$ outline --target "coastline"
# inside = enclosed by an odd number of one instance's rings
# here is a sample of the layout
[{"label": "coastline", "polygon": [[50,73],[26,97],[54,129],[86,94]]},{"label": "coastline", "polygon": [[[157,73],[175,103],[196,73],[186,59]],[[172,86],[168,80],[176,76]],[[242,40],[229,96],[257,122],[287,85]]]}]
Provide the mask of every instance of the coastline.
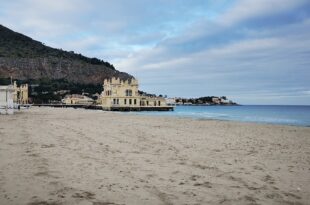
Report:
[{"label": "coastline", "polygon": [[172,120],[175,119],[184,119],[196,121],[215,121],[233,123],[240,123],[245,125],[248,124],[258,125],[282,126],[293,127],[310,128],[310,125],[304,125],[286,124],[275,123],[263,122],[257,122],[243,121],[224,119],[220,119],[209,117],[210,118],[202,117],[183,116],[164,115],[156,115],[148,114],[145,112],[146,114],[141,114],[137,112],[114,112],[114,113],[127,115],[142,116],[149,117],[154,118],[152,117],[159,118],[167,118]]},{"label": "coastline", "polygon": [[0,200],[6,204],[150,204],[288,204],[306,204],[309,200],[310,183],[309,166],[310,128],[296,126],[263,124],[216,120],[198,120],[180,117],[153,116],[105,112],[92,110],[51,108],[32,108],[13,115],[0,117],[0,153],[1,157],[0,168]]},{"label": "coastline", "polygon": [[209,120],[210,119],[229,121],[236,122],[248,122],[262,124],[289,125],[293,126],[306,127],[310,127],[310,106],[284,106],[264,105],[262,106],[252,105],[246,106],[176,106],[174,112],[141,112],[137,113],[138,115],[155,116],[170,116],[183,117],[202,120],[205,119]]}]

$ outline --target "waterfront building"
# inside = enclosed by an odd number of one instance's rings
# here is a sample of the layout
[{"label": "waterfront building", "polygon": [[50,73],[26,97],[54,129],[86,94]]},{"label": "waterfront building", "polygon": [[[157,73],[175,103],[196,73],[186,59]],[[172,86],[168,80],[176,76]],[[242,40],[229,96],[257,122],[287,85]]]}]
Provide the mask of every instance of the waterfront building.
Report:
[{"label": "waterfront building", "polygon": [[95,102],[94,101],[93,99],[88,97],[84,95],[74,94],[70,95],[66,95],[64,99],[62,99],[62,103],[66,104],[67,105],[91,105]]},{"label": "waterfront building", "polygon": [[167,105],[176,105],[176,98],[165,98]]},{"label": "waterfront building", "polygon": [[113,108],[121,110],[126,110],[126,108],[130,110],[138,110],[142,108],[150,108],[149,110],[152,110],[151,108],[155,108],[153,110],[159,110],[162,107],[167,107],[166,100],[162,97],[158,97],[151,95],[144,95],[139,93],[138,86],[139,88],[138,80],[134,79],[134,78],[126,80],[122,80],[118,78],[113,78],[111,79],[105,79],[103,86],[103,91],[98,101],[104,109],[109,110]]}]

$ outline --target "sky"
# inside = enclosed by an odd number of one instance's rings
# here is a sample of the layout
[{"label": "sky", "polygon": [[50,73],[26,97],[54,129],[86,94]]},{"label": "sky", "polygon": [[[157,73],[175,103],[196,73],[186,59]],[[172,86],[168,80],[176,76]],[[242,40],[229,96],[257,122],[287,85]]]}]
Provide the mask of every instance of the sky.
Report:
[{"label": "sky", "polygon": [[155,0],[30,0],[16,0],[12,1],[0,0],[0,24],[44,43],[49,46],[79,53],[91,57],[96,57],[112,63],[117,69],[134,75],[139,81],[141,90],[151,93],[166,95],[175,97],[225,96],[241,104],[269,104],[310,105],[310,0],[304,0]]}]

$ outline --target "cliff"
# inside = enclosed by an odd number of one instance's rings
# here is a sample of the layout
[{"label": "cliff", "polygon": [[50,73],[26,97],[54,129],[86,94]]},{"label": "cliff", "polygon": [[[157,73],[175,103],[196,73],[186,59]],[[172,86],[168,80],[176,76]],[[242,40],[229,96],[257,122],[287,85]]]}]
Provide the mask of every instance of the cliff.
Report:
[{"label": "cliff", "polygon": [[105,78],[118,77],[122,79],[132,78],[133,76],[115,69],[113,65],[109,63],[96,58],[89,58],[79,54],[49,47],[38,41],[36,41],[22,34],[13,31],[1,25],[0,26],[0,78],[6,78],[11,76],[15,79],[23,80],[32,79],[40,79],[45,78],[53,80],[56,79],[65,79],[71,82],[89,84],[101,84]]}]

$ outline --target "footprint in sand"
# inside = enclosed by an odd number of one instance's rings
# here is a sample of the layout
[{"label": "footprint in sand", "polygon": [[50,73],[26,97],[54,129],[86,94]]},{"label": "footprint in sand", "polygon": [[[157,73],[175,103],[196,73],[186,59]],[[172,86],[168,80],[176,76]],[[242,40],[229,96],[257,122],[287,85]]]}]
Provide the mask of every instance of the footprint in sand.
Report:
[{"label": "footprint in sand", "polygon": [[72,196],[73,198],[88,199],[95,199],[95,194],[90,192],[85,191],[83,192],[74,193]]},{"label": "footprint in sand", "polygon": [[208,188],[212,188],[212,184],[209,182],[205,182],[201,183],[195,183],[194,186],[200,186]]},{"label": "footprint in sand", "polygon": [[44,144],[40,146],[42,147],[40,148],[51,148],[56,146],[53,144]]},{"label": "footprint in sand", "polygon": [[275,182],[275,180],[271,177],[273,176],[267,175],[263,177],[262,181],[263,181],[270,184],[274,184]]}]

